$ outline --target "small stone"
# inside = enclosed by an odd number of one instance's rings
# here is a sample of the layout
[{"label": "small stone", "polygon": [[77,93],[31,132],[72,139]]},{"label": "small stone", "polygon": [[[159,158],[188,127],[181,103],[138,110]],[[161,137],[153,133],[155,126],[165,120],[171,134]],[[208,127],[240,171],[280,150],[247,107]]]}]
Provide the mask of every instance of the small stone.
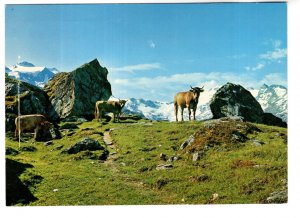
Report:
[{"label": "small stone", "polygon": [[126,166],[126,163],[122,162],[121,164],[122,166]]},{"label": "small stone", "polygon": [[231,140],[240,142],[244,142],[248,139],[247,138],[243,133],[236,131],[235,130],[232,134]]},{"label": "small stone", "polygon": [[210,200],[214,201],[217,200],[219,196],[218,193],[214,193],[212,196],[212,199]]},{"label": "small stone", "polygon": [[159,164],[161,165],[157,165],[156,169],[159,170],[163,170],[172,169],[173,167],[173,165],[171,164]]},{"label": "small stone", "polygon": [[63,145],[61,145],[56,147],[52,149],[50,150],[52,151],[57,150],[61,150],[63,147]]},{"label": "small stone", "polygon": [[60,189],[53,189],[53,192],[56,192]]},{"label": "small stone", "polygon": [[204,152],[197,152],[193,154],[193,161],[197,161],[202,157],[204,156]]},{"label": "small stone", "polygon": [[46,146],[53,145],[54,144],[53,141],[48,141],[43,144]]},{"label": "small stone", "polygon": [[167,157],[166,154],[161,153],[159,157],[161,158],[159,159],[166,161]]},{"label": "small stone", "polygon": [[181,144],[180,149],[182,150],[191,144],[195,139],[193,135],[191,135],[188,139]]},{"label": "small stone", "polygon": [[178,160],[178,157],[174,156],[171,156],[168,161],[170,162],[174,162],[174,161]]},{"label": "small stone", "polygon": [[262,142],[261,142],[255,139],[254,139],[252,140],[251,140],[253,145],[260,147],[261,146],[266,143]]},{"label": "small stone", "polygon": [[284,190],[280,191],[274,192],[269,195],[271,196],[267,198],[267,202],[270,203],[286,203],[287,201],[288,195],[287,190]]}]

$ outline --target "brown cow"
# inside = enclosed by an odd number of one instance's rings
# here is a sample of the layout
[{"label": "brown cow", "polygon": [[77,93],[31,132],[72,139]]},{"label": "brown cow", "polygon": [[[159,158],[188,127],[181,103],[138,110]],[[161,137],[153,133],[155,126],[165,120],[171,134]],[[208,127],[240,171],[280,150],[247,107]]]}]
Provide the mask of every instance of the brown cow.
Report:
[{"label": "brown cow", "polygon": [[49,130],[50,126],[51,126],[50,122],[48,122],[45,116],[40,114],[31,114],[29,115],[22,115],[18,116],[15,120],[16,129],[15,130],[15,137],[17,137],[24,131],[30,131],[34,130],[34,139],[36,139],[38,131],[42,129],[45,130]]},{"label": "brown cow", "polygon": [[95,117],[98,121],[100,116],[100,122],[102,119],[102,113],[105,112],[112,112],[113,114],[113,121],[115,121],[116,117],[118,122],[121,112],[122,109],[125,105],[127,101],[125,100],[121,100],[117,101],[97,101],[95,107]]},{"label": "brown cow", "polygon": [[178,121],[177,112],[178,114],[178,105],[181,109],[181,114],[182,120],[183,122],[183,114],[184,108],[187,108],[188,110],[189,116],[189,120],[191,120],[191,109],[193,109],[193,116],[195,121],[195,115],[197,107],[199,96],[200,98],[200,93],[204,91],[203,86],[202,88],[196,87],[192,87],[191,85],[191,90],[186,92],[181,92],[177,93],[174,97],[174,106],[176,121]]}]

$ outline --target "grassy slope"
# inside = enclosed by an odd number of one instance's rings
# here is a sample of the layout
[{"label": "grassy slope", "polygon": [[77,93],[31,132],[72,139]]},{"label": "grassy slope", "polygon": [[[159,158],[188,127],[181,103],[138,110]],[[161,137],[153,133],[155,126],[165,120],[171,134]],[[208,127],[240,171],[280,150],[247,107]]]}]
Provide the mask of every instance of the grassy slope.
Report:
[{"label": "grassy slope", "polygon": [[[26,164],[30,164],[34,166],[26,169],[20,176],[21,182],[30,183],[29,189],[38,200],[29,203],[29,205],[96,205],[119,204],[193,204],[216,203],[256,203],[263,202],[271,193],[282,189],[282,179],[287,179],[287,145],[284,137],[279,137],[277,133],[287,134],[287,129],[256,124],[263,132],[248,135],[249,138],[254,138],[265,143],[261,146],[254,146],[250,140],[245,142],[240,148],[225,150],[211,149],[207,151],[203,158],[196,162],[192,161],[192,155],[181,151],[177,151],[182,142],[197,130],[202,128],[203,122],[188,122],[178,123],[160,122],[116,123],[111,123],[104,125],[93,121],[80,124],[74,135],[70,136],[65,136],[61,139],[53,141],[55,145],[45,146],[43,142],[35,142],[31,139],[27,142],[22,142],[20,147],[33,146],[38,150],[34,152],[19,151],[18,155],[6,155],[7,158]],[[105,162],[87,158],[76,160],[76,155],[61,154],[61,151],[85,137],[95,138],[103,145],[103,132],[108,128],[116,128],[112,133],[115,144],[114,148],[108,147],[109,152],[117,152],[113,158]],[[181,158],[172,163],[174,169],[166,170],[156,170],[156,165],[170,163],[159,158],[161,152],[168,156],[180,156]],[[8,133],[6,140],[6,146],[18,150],[18,143],[11,138]],[[35,174],[43,177],[42,181],[34,183]],[[53,150],[56,146],[63,146],[62,150]],[[219,197],[213,201],[212,197],[215,192]]]}]

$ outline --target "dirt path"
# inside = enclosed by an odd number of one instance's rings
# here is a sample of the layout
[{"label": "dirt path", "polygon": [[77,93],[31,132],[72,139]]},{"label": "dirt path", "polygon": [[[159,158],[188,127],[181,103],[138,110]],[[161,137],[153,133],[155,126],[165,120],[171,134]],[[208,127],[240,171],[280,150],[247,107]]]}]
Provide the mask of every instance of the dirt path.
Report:
[{"label": "dirt path", "polygon": [[111,151],[107,159],[104,163],[107,166],[111,169],[113,173],[118,174],[118,176],[123,178],[126,183],[133,186],[137,188],[141,188],[145,186],[144,185],[141,181],[131,178],[125,173],[120,170],[118,165],[119,163],[115,161],[118,159],[119,155],[117,146],[114,142],[111,136],[111,132],[115,130],[116,129],[111,129],[104,132],[103,140],[105,144],[109,147]]}]

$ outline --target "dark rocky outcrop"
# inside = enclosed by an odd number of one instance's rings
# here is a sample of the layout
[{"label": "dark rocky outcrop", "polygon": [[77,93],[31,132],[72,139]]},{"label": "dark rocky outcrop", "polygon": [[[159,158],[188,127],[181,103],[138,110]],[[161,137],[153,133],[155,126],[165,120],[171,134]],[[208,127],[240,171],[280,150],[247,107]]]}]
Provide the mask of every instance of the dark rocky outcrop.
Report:
[{"label": "dark rocky outcrop", "polygon": [[240,117],[245,121],[258,123],[262,123],[267,125],[271,125],[285,127],[288,125],[277,117],[272,114],[268,113],[264,113],[263,109],[257,100],[253,97],[251,93],[240,85],[233,84],[231,83],[227,83],[219,89],[217,91],[213,97],[210,104],[211,111],[214,119],[225,117],[236,117],[236,116]]},{"label": "dark rocky outcrop", "polygon": [[233,84],[231,83],[227,83],[219,89],[217,91],[213,97],[210,106],[214,119],[231,116],[239,116],[243,117],[245,121],[260,123],[262,122],[262,116],[264,112],[263,111],[260,105],[257,101],[251,94],[248,90],[244,89],[242,86]]},{"label": "dark rocky outcrop", "polygon": [[64,72],[56,74],[48,83],[44,88],[49,97],[52,104],[55,110],[61,118],[64,118],[72,116],[83,117],[90,119],[94,117],[95,102],[99,100],[107,100],[112,94],[111,90],[111,86],[107,79],[108,70],[100,65],[97,59],[94,60],[80,67],[69,73]]},{"label": "dark rocky outcrop", "polygon": [[283,127],[287,127],[287,123],[282,120],[281,118],[277,117],[270,113],[264,113],[263,116],[263,123],[267,125],[270,125]]},{"label": "dark rocky outcrop", "polygon": [[[24,115],[29,114],[42,114],[46,116],[49,121],[53,122],[59,119],[57,114],[52,106],[46,93],[41,89],[35,86],[22,81],[18,82],[19,81],[13,78],[5,77],[5,98],[6,120],[6,131],[10,131],[15,129],[14,120],[18,113],[18,91],[19,91],[20,105],[20,114]],[[19,83],[19,89],[18,88],[18,83]]]},{"label": "dark rocky outcrop", "polygon": [[83,140],[78,142],[69,148],[63,151],[62,153],[75,154],[82,151],[91,151],[102,150],[106,149],[102,146],[101,146],[99,142],[90,138],[84,138]]}]

